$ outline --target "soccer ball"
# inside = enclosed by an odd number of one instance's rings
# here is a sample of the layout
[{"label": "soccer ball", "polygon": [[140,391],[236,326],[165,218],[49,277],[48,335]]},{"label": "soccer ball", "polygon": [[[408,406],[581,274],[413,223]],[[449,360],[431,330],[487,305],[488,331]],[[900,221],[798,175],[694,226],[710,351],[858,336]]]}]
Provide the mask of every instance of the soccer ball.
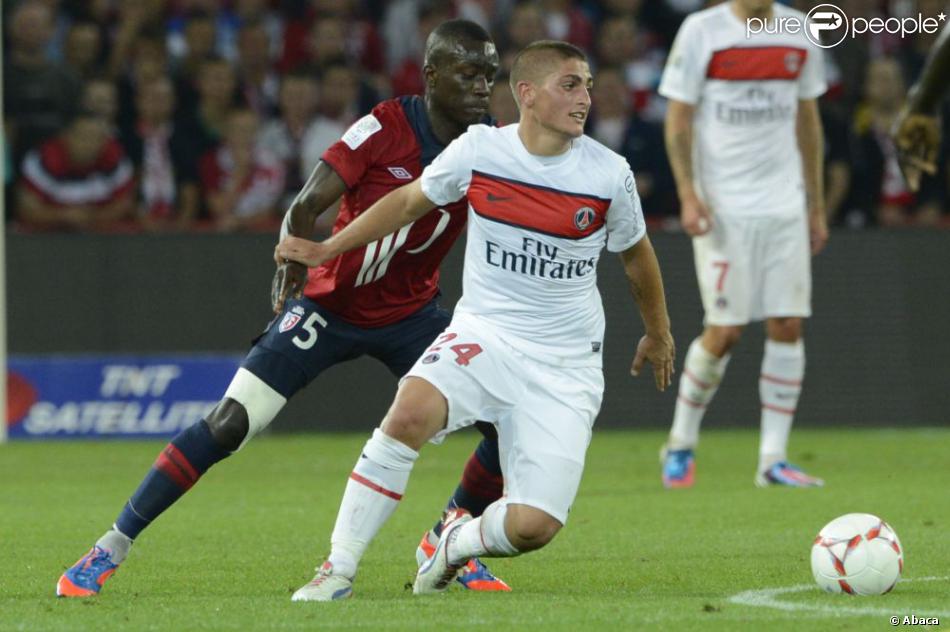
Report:
[{"label": "soccer ball", "polygon": [[903,569],[903,551],[896,533],[887,523],[874,515],[862,513],[851,513],[836,518],[822,528],[815,539],[811,551],[811,567],[815,580],[823,590],[833,593],[845,593],[853,595],[877,595],[889,592],[897,582]]}]

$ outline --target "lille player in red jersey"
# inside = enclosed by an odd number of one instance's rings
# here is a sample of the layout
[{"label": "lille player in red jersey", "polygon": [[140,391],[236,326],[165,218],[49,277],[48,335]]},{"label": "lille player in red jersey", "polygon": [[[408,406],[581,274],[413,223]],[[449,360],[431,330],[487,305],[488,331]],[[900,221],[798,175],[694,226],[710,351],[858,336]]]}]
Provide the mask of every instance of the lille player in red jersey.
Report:
[{"label": "lille player in red jersey", "polygon": [[[272,297],[276,316],[252,348],[218,406],[203,420],[180,433],[165,447],[112,526],[78,562],[61,576],[57,585],[58,596],[81,597],[96,595],[128,554],[135,537],[184,494],[212,465],[234,453],[275,418],[288,399],[330,366],[367,354],[382,361],[397,376],[402,376],[452,319],[449,313],[437,305],[439,265],[464,226],[467,209],[464,201],[443,207],[395,233],[311,270],[297,263],[282,263],[275,276]],[[357,122],[325,154],[286,215],[282,235],[310,236],[317,216],[343,197],[333,232],[338,232],[383,195],[420,175],[423,168],[470,125],[486,121],[490,90],[500,62],[490,37],[477,23],[454,19],[438,26],[427,41],[425,68],[426,96],[387,100]],[[503,485],[494,426],[480,423],[484,437],[465,467],[462,480],[449,502],[449,508],[460,507],[477,516],[502,494]],[[460,583],[473,590],[510,590],[504,582],[496,578],[476,559],[461,574]],[[383,489],[372,473],[354,474],[346,484],[366,491],[401,497],[402,491]],[[422,538],[417,557],[420,564],[436,548],[442,520]]]}]

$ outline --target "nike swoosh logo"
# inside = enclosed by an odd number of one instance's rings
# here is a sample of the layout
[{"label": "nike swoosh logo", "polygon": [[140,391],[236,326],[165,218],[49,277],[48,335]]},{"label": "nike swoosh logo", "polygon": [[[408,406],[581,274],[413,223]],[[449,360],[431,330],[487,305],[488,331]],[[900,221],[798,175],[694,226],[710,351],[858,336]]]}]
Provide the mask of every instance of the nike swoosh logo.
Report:
[{"label": "nike swoosh logo", "polygon": [[513,197],[505,197],[497,196],[491,193],[487,193],[487,200],[490,202],[495,202],[511,200]]}]

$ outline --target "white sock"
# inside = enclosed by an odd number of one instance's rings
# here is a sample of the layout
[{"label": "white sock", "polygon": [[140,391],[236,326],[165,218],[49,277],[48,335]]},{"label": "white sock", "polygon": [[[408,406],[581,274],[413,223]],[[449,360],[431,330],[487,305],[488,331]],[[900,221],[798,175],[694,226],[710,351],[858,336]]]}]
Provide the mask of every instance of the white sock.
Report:
[{"label": "white sock", "polygon": [[334,568],[334,572],[351,578],[355,576],[358,564],[369,543],[394,511],[406,488],[410,472],[419,453],[399,441],[388,436],[377,428],[372,437],[366,444],[347,483],[331,539],[331,551],[329,559]]},{"label": "white sock", "polygon": [[687,353],[682,374],[680,378],[678,396],[675,408],[673,423],[670,433],[668,447],[675,450],[695,448],[698,442],[700,425],[706,409],[716,392],[731,356],[727,354],[721,358],[717,358],[706,350],[701,343],[701,338],[697,338],[692,341]]},{"label": "white sock", "polygon": [[454,563],[474,557],[512,557],[521,554],[510,542],[505,531],[505,517],[507,513],[507,500],[502,498],[489,505],[480,517],[473,520],[462,526],[456,539],[451,548],[449,562]]},{"label": "white sock", "polygon": [[119,531],[114,524],[113,527],[102,536],[95,544],[105,550],[109,551],[113,563],[119,564],[127,557],[133,541],[124,534]]},{"label": "white sock", "polygon": [[759,384],[762,409],[761,416],[761,431],[759,457],[759,471],[763,471],[775,463],[786,459],[788,440],[801,389],[805,366],[805,355],[803,342],[787,343],[766,340]]}]

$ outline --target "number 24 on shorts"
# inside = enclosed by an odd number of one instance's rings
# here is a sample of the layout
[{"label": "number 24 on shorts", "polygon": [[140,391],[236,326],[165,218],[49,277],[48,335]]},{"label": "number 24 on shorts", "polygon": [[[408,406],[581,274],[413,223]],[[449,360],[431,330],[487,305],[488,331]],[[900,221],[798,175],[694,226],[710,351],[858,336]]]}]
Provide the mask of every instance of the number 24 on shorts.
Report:
[{"label": "number 24 on shorts", "polygon": [[[459,343],[447,347],[456,354],[455,361],[462,366],[467,366],[473,358],[484,351],[480,345],[472,343]],[[457,338],[457,334],[448,332],[441,335],[436,341],[434,345],[429,348],[430,352],[439,352],[445,344]]]}]

